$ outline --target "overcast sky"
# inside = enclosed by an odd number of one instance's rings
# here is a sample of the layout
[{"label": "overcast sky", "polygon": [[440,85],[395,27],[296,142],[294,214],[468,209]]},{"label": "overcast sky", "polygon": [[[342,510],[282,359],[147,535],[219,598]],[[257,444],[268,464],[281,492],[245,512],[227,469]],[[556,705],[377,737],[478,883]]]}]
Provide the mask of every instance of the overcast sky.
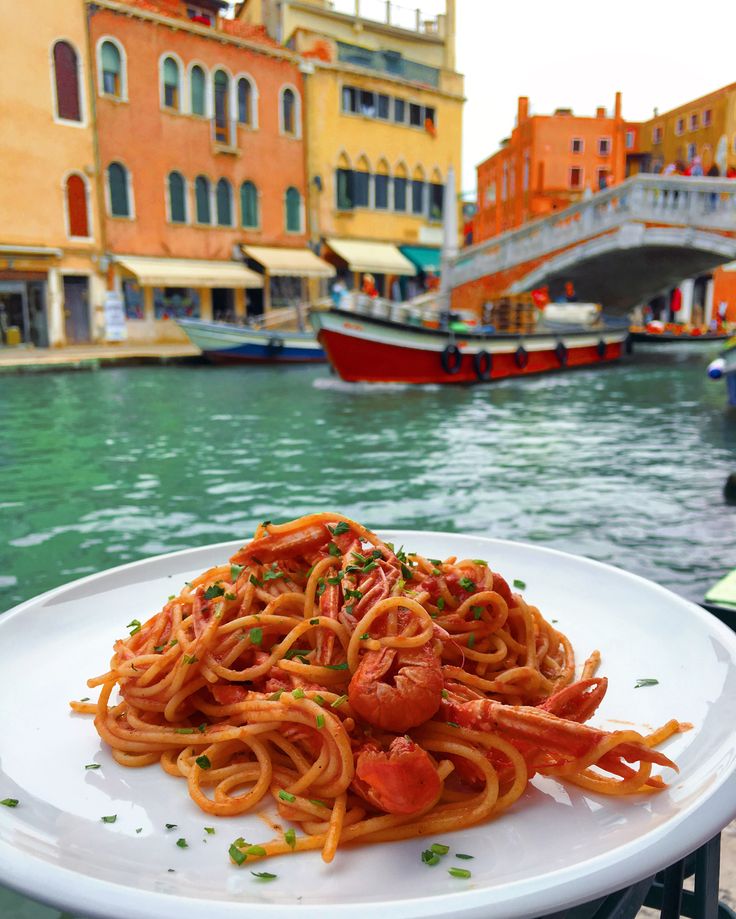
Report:
[{"label": "overcast sky", "polygon": [[[685,4],[622,0],[614,4],[566,0],[458,0],[458,70],[465,74],[466,103],[464,117],[462,190],[471,191],[475,188],[475,166],[498,149],[500,139],[509,135],[515,120],[518,95],[528,95],[533,113],[549,114],[559,107],[571,107],[575,114],[594,116],[597,105],[612,110],[616,90],[622,91],[623,116],[633,121],[650,118],[655,106],[662,112],[736,81],[736,4],[722,0]],[[425,6],[435,12],[444,8],[444,0],[427,0]]]}]

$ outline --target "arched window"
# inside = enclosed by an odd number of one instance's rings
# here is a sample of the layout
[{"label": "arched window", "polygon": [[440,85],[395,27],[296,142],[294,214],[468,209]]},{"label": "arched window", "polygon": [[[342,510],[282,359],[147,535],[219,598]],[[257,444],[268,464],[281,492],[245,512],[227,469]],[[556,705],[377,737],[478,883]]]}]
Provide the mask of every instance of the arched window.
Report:
[{"label": "arched window", "polygon": [[176,223],[187,223],[186,193],[186,183],[184,178],[181,173],[174,171],[168,175],[169,217],[171,222]]},{"label": "arched window", "polygon": [[357,162],[353,180],[353,198],[355,207],[370,207],[370,195],[371,179],[370,166],[366,158],[362,155]]},{"label": "arched window", "polygon": [[254,95],[251,83],[246,77],[238,79],[237,89],[238,123],[252,126],[254,125],[254,114],[253,110],[254,104]]},{"label": "arched window", "polygon": [[259,224],[258,201],[258,195],[256,187],[251,181],[246,181],[241,186],[240,194],[241,196],[241,205],[242,223],[243,227],[257,228]]},{"label": "arched window", "polygon": [[297,127],[298,123],[297,100],[296,95],[292,89],[287,87],[282,91],[281,98],[281,125],[282,133],[292,136],[297,136],[298,132]]},{"label": "arched window", "polygon": [[110,214],[117,217],[131,217],[131,212],[128,182],[129,178],[127,168],[118,162],[113,162],[107,167]]},{"label": "arched window", "polygon": [[292,233],[302,233],[301,195],[296,187],[289,187],[286,192],[285,197],[285,221],[286,231]]},{"label": "arched window", "polygon": [[429,216],[431,220],[441,220],[443,216],[444,194],[445,189],[441,174],[438,169],[434,168],[429,186]]},{"label": "arched window", "polygon": [[80,84],[77,52],[69,42],[59,40],[54,46],[53,53],[56,96],[56,114],[59,119],[77,122],[82,122],[82,115],[80,91]]},{"label": "arched window", "polygon": [[163,84],[162,90],[163,92],[162,100],[164,107],[176,110],[180,110],[180,77],[179,66],[176,60],[172,57],[166,57],[163,62],[162,74]]},{"label": "arched window", "polygon": [[221,226],[232,226],[232,192],[230,184],[227,179],[222,178],[218,181],[216,189],[216,202],[217,224]]},{"label": "arched window", "polygon": [[211,225],[212,220],[210,198],[210,183],[206,176],[199,175],[195,181],[196,217],[197,224]]},{"label": "arched window", "polygon": [[354,206],[354,178],[350,160],[343,151],[338,160],[335,176],[336,192],[336,202],[338,210],[351,210]]},{"label": "arched window", "polygon": [[424,214],[425,210],[425,188],[424,173],[420,166],[414,172],[411,184],[411,209],[413,214],[418,215]]},{"label": "arched window", "polygon": [[374,208],[384,210],[389,208],[389,189],[390,181],[388,164],[385,159],[379,161],[374,178]]},{"label": "arched window", "polygon": [[393,185],[394,199],[394,211],[404,213],[407,209],[407,190],[408,176],[406,167],[403,163],[399,163],[394,171]]},{"label": "arched window", "polygon": [[87,204],[87,190],[85,181],[80,174],[72,174],[67,178],[65,192],[66,196],[69,236],[73,237],[86,238],[90,237]]},{"label": "arched window", "polygon": [[206,114],[206,78],[205,73],[202,67],[198,65],[194,65],[191,70],[190,77],[190,88],[191,114],[203,116]]},{"label": "arched window", "polygon": [[104,40],[100,46],[99,52],[100,56],[101,93],[119,99],[123,97],[123,66],[120,51],[116,44],[110,40]]},{"label": "arched window", "polygon": [[229,87],[230,83],[228,74],[219,69],[214,76],[214,108],[215,138],[217,142],[225,144],[230,141],[229,123],[230,119],[229,106]]}]

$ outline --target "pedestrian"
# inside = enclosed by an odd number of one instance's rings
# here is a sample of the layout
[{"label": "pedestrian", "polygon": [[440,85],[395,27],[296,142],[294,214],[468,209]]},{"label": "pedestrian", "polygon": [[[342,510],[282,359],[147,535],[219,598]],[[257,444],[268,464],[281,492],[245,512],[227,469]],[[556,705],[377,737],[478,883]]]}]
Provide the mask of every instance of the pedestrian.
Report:
[{"label": "pedestrian", "polygon": [[577,302],[577,297],[573,281],[567,281],[565,284],[565,298],[567,302]]},{"label": "pedestrian", "polygon": [[692,158],[688,173],[691,177],[700,177],[704,175],[701,158],[697,155]]},{"label": "pedestrian", "polygon": [[362,287],[361,289],[363,293],[372,298],[378,298],[378,291],[375,285],[375,280],[372,274],[366,273],[363,277]]},{"label": "pedestrian", "polygon": [[342,276],[338,276],[332,286],[331,291],[331,297],[335,306],[339,307],[344,294],[347,293],[347,286]]},{"label": "pedestrian", "polygon": [[736,167],[732,165],[729,165],[726,170],[726,177],[731,179],[736,178]]}]

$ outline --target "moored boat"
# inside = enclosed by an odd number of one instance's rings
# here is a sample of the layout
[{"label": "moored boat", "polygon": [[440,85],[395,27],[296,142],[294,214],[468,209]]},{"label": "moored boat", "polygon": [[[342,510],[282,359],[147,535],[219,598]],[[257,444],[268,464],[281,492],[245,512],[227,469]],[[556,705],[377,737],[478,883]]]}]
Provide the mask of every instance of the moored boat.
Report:
[{"label": "moored boat", "polygon": [[709,377],[716,380],[725,379],[727,388],[728,400],[730,405],[736,406],[736,336],[732,336],[727,342],[720,356],[712,361],[708,366],[707,371]]},{"label": "moored boat", "polygon": [[645,344],[663,345],[676,343],[681,344],[706,344],[719,341],[726,341],[730,334],[723,329],[713,330],[696,326],[692,327],[673,323],[665,323],[655,320],[643,326],[633,324],[630,328],[630,341],[634,344]]},{"label": "moored boat", "polygon": [[326,358],[323,350],[312,331],[255,328],[238,324],[196,319],[178,319],[177,323],[200,350],[205,358],[214,363],[293,363],[324,362]]},{"label": "moored boat", "polygon": [[[435,309],[421,312],[410,306],[360,297],[350,301],[342,300],[339,307],[325,306],[313,309],[310,318],[328,359],[340,377],[347,382],[426,383],[476,383],[600,364],[616,360],[622,356],[628,333],[628,324],[599,321],[590,325],[567,325],[563,328],[549,328],[535,318],[525,319],[503,331],[491,325],[480,326],[460,321]],[[503,302],[508,306],[512,297]]]}]

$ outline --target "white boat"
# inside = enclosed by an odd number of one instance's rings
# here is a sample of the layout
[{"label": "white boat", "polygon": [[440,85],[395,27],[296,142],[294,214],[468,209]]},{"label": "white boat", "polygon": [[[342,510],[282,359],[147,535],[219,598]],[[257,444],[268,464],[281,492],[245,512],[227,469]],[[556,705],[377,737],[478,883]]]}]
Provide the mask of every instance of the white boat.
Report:
[{"label": "white boat", "polygon": [[324,352],[311,331],[258,328],[224,322],[182,318],[176,320],[192,343],[199,348],[206,359],[214,363],[299,363],[322,362],[326,360]]}]

